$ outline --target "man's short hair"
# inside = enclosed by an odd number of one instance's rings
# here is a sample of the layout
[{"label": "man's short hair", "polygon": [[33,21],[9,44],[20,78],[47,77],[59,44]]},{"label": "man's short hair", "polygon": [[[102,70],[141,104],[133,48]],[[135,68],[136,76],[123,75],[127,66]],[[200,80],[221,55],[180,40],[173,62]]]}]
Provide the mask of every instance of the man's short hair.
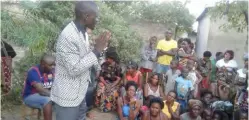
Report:
[{"label": "man's short hair", "polygon": [[98,7],[95,2],[91,1],[77,1],[75,4],[75,15],[76,19],[80,19],[82,17],[82,13],[94,12],[98,13]]},{"label": "man's short hair", "polygon": [[173,34],[173,31],[170,29],[169,29],[165,31],[165,35],[166,34],[169,32]]},{"label": "man's short hair", "polygon": [[41,61],[48,63],[54,62],[55,60],[55,55],[54,57],[53,53],[44,53],[41,58],[40,61],[43,62]]},{"label": "man's short hair", "polygon": [[213,54],[209,51],[205,51],[203,54],[203,57],[211,57],[212,55]]}]

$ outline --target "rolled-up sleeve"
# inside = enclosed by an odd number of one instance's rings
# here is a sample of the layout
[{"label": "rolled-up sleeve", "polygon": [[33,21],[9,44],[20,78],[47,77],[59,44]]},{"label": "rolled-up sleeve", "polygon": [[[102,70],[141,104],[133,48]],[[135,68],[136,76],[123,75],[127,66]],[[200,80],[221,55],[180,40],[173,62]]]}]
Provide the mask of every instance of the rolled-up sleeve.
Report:
[{"label": "rolled-up sleeve", "polygon": [[60,35],[58,39],[56,48],[57,54],[57,59],[65,68],[70,76],[76,76],[81,74],[84,72],[89,70],[93,65],[97,65],[98,63],[96,55],[92,52],[90,52],[86,53],[83,57],[81,55],[80,57],[80,52],[77,44],[72,41],[73,37],[68,37],[61,35]]}]

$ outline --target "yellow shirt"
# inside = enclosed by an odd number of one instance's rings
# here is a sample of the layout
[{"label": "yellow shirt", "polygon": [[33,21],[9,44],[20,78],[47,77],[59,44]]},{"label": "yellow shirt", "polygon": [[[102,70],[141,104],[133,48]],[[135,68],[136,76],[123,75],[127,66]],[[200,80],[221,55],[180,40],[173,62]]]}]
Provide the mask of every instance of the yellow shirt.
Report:
[{"label": "yellow shirt", "polygon": [[[177,48],[177,42],[175,40],[171,40],[167,41],[164,39],[162,40],[160,40],[157,45],[157,50],[167,51],[172,49],[173,48]],[[163,56],[158,57],[158,61],[156,61],[160,64],[165,65],[170,65],[171,59],[172,61],[172,56],[167,55],[163,55]]]},{"label": "yellow shirt", "polygon": [[[164,107],[162,110],[162,112],[166,114],[169,119],[171,119],[172,116],[171,115],[168,110],[168,106],[166,105],[166,101],[164,101],[165,106]],[[179,103],[178,102],[174,102],[173,106],[172,107],[173,112],[176,112],[177,108],[179,105]]]}]

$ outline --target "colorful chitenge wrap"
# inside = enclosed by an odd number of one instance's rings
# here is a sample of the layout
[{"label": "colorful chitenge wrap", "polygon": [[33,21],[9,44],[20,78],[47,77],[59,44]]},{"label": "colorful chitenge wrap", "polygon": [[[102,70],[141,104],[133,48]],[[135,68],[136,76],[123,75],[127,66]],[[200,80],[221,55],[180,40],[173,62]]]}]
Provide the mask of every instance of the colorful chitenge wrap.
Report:
[{"label": "colorful chitenge wrap", "polygon": [[11,88],[11,76],[12,62],[12,58],[10,57],[1,57],[1,85],[2,95],[9,93],[9,92]]}]

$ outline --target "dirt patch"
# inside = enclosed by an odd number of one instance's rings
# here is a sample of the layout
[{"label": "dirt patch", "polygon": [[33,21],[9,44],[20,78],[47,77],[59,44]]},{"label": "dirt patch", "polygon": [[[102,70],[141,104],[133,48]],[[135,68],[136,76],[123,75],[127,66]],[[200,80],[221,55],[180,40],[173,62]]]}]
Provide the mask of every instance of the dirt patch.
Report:
[{"label": "dirt patch", "polygon": [[[21,106],[15,106],[11,107],[11,109],[5,109],[1,111],[1,120],[18,120],[22,119],[21,116],[22,116],[21,114],[23,109],[21,109]],[[91,112],[94,116],[94,119],[92,120],[116,120],[117,118],[116,112],[115,114],[114,112],[108,113],[103,113],[98,110],[99,109],[94,108]],[[56,113],[54,111],[53,116],[53,120],[56,120],[56,116],[55,118]],[[26,116],[27,120],[31,120],[29,116]],[[27,111],[27,113],[29,113],[32,111]],[[91,120],[89,119],[87,118],[87,120]],[[32,120],[34,120],[33,118]]]}]

